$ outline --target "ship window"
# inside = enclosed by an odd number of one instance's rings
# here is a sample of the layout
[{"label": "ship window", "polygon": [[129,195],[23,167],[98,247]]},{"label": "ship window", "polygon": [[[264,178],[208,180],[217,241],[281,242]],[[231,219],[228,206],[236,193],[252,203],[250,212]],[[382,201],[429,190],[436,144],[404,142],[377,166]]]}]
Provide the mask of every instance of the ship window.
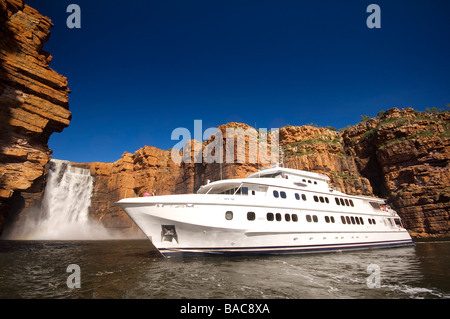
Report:
[{"label": "ship window", "polygon": [[347,224],[351,224],[350,218],[347,216],[346,217]]},{"label": "ship window", "polygon": [[273,221],[274,219],[274,214],[272,213],[267,213],[267,215],[266,216],[268,221]]},{"label": "ship window", "polygon": [[359,217],[355,217],[356,222],[359,226],[360,225],[360,221]]},{"label": "ship window", "polygon": [[325,216],[325,220],[327,224],[328,222],[329,224],[330,220],[329,216]]},{"label": "ship window", "polygon": [[343,224],[346,224],[346,221],[344,216],[341,216],[341,220]]},{"label": "ship window", "polygon": [[319,198],[321,203],[324,203],[324,199],[321,195]]},{"label": "ship window", "polygon": [[400,227],[402,227],[402,224],[400,219],[394,219],[395,224]]},{"label": "ship window", "polygon": [[307,222],[311,222],[312,220],[312,219],[310,215],[306,215],[306,218]]},{"label": "ship window", "polygon": [[315,215],[313,215],[313,221],[317,223],[318,221],[318,217]]},{"label": "ship window", "polygon": [[341,198],[340,197],[340,202],[342,206],[345,206],[345,203],[343,199]]},{"label": "ship window", "polygon": [[308,180],[308,183],[312,183],[311,180]]},{"label": "ship window", "polygon": [[369,224],[372,224],[372,221],[369,217],[368,220]]},{"label": "ship window", "polygon": [[317,181],[314,181],[314,184],[317,185]]},{"label": "ship window", "polygon": [[242,195],[248,195],[248,187],[242,187],[242,192],[241,190]]},{"label": "ship window", "polygon": [[303,180],[301,181],[306,183],[306,179],[301,179]]},{"label": "ship window", "polygon": [[350,201],[350,206],[354,207],[354,204],[352,200],[350,198],[349,203]]},{"label": "ship window", "polygon": [[250,221],[254,221],[256,218],[256,216],[254,212],[248,212],[247,215],[247,219]]},{"label": "ship window", "polygon": [[372,223],[375,225],[376,224],[376,220],[374,219],[372,219]]},{"label": "ship window", "polygon": [[292,214],[292,221],[294,222],[298,222],[298,218],[297,214]]},{"label": "ship window", "polygon": [[319,202],[318,196],[315,196],[313,197],[315,202]]},{"label": "ship window", "polygon": [[337,205],[341,205],[340,204],[339,198],[335,198],[335,201]]},{"label": "ship window", "polygon": [[363,226],[364,225],[364,221],[362,217],[358,217],[360,218],[360,222]]},{"label": "ship window", "polygon": [[279,197],[279,195],[278,191],[274,190],[273,193],[274,197],[277,198]]},{"label": "ship window", "polygon": [[281,191],[280,194],[281,198],[285,199],[286,197],[286,193],[283,191]]},{"label": "ship window", "polygon": [[256,194],[255,190],[252,190],[252,195],[255,195]]},{"label": "ship window", "polygon": [[348,199],[345,199],[346,206],[350,206]]},{"label": "ship window", "polygon": [[333,216],[331,216],[330,219],[332,223],[335,223],[335,220]]},{"label": "ship window", "polygon": [[352,216],[351,215],[351,220],[352,224],[355,224],[355,218]]},{"label": "ship window", "polygon": [[307,199],[305,194],[302,194],[302,198],[305,202]]},{"label": "ship window", "polygon": [[326,196],[325,198],[325,202],[328,203],[329,203],[329,200]]},{"label": "ship window", "polygon": [[291,219],[291,218],[290,214],[285,214],[285,219],[288,223]]},{"label": "ship window", "polygon": [[281,214],[279,213],[276,214],[276,219],[277,221],[281,221],[282,219]]},{"label": "ship window", "polygon": [[300,197],[298,193],[295,193],[295,196],[296,200],[300,200]]},{"label": "ship window", "polygon": [[225,215],[226,220],[232,220],[233,218],[233,212],[231,211],[227,211]]}]

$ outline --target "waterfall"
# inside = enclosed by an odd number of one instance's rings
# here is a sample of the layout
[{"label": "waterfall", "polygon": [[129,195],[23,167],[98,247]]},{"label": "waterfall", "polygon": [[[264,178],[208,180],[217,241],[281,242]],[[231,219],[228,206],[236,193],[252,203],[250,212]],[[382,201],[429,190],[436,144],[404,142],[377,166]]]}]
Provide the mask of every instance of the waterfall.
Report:
[{"label": "waterfall", "polygon": [[46,186],[40,209],[34,211],[30,211],[22,225],[13,230],[8,237],[12,239],[43,240],[77,240],[106,239],[110,238],[105,228],[97,222],[89,219],[89,210],[93,189],[93,179],[88,169],[72,167],[68,161],[55,160],[51,160],[47,180]]}]

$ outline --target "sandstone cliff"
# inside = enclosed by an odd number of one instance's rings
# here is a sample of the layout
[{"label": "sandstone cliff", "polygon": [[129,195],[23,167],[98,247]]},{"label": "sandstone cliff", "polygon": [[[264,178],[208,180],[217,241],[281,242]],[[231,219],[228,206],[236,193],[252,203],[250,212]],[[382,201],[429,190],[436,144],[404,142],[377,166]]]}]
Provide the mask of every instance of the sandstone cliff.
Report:
[{"label": "sandstone cliff", "polygon": [[[403,218],[406,226],[414,236],[449,236],[450,179],[449,113],[433,114],[415,111],[410,108],[400,110],[395,108],[386,112],[380,117],[374,118],[351,127],[341,133],[334,130],[311,126],[289,126],[280,129],[279,134],[280,145],[284,153],[284,163],[286,167],[312,171],[328,175],[335,187],[349,194],[386,197]],[[122,210],[113,203],[125,197],[141,196],[146,192],[156,189],[158,194],[192,193],[208,181],[246,176],[267,165],[259,157],[257,163],[214,164],[192,162],[195,157],[194,143],[199,143],[202,152],[214,139],[202,143],[190,140],[188,150],[192,163],[176,163],[172,161],[170,152],[147,146],[140,149],[133,154],[126,153],[115,163],[102,163],[72,164],[88,167],[96,178],[92,207],[92,215],[103,222],[108,228],[120,228],[134,231],[135,227]],[[226,138],[226,128],[236,128],[249,129],[248,125],[236,123],[229,123],[220,127],[224,145]],[[246,136],[247,143],[245,149],[234,148],[234,162],[241,152],[245,152],[248,163],[248,136]]]},{"label": "sandstone cliff", "polygon": [[50,135],[54,132],[60,132],[70,124],[71,114],[68,109],[68,98],[69,90],[66,78],[53,71],[49,66],[52,56],[43,50],[44,43],[48,40],[52,24],[50,19],[43,16],[20,0],[0,0],[0,234],[2,229],[4,218],[16,205],[21,206],[26,192],[40,192],[42,188],[43,176],[52,153],[47,145]]},{"label": "sandstone cliff", "polygon": [[358,124],[344,131],[343,138],[347,154],[353,157],[361,174],[370,180],[376,194],[387,198],[404,220],[406,228],[416,236],[439,235],[449,235],[450,187],[450,115],[448,111],[437,114],[416,111],[410,107],[402,110],[395,108],[387,111],[381,116]]}]

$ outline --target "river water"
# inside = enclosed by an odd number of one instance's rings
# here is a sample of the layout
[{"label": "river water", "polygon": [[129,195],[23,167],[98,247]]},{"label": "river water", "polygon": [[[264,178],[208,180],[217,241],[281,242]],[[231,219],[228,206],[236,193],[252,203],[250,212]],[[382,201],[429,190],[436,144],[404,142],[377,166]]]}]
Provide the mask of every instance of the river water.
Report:
[{"label": "river water", "polygon": [[[407,299],[416,298],[435,299],[450,298],[450,241],[420,242],[413,247],[334,253],[282,256],[179,258],[166,259],[159,257],[148,240],[53,241],[20,241],[2,240],[0,244],[0,298],[41,299],[67,298],[74,299],[112,298],[117,299],[285,299],[341,299],[383,299],[388,298]],[[68,265],[77,264],[80,270],[67,271]],[[68,288],[76,282],[75,278],[79,278],[79,288]]]}]

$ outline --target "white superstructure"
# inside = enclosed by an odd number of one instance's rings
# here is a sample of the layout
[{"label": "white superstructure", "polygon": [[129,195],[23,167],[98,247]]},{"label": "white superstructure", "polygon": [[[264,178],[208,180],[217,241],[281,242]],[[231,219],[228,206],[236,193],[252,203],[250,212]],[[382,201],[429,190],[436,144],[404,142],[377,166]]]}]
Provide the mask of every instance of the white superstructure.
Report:
[{"label": "white superstructure", "polygon": [[347,195],[330,187],[327,176],[315,173],[278,167],[264,170],[242,179],[223,180],[210,183],[201,187],[196,194],[159,196],[122,199],[118,203],[148,237],[159,251],[165,256],[184,254],[268,254],[317,252],[412,245],[413,241],[407,231],[403,228],[400,218],[395,211],[385,204],[385,200],[371,197]]}]

